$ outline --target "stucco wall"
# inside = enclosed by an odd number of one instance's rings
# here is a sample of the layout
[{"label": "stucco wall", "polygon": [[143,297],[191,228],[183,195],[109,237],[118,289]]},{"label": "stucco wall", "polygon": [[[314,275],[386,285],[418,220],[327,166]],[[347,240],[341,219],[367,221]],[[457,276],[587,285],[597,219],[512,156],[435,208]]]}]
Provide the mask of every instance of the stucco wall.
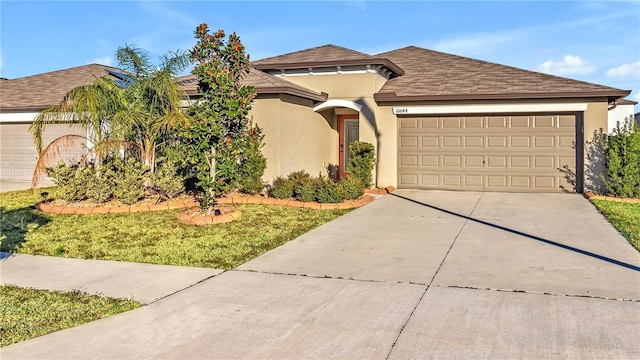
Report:
[{"label": "stucco wall", "polygon": [[627,117],[633,119],[634,113],[634,105],[628,104],[630,105],[618,105],[613,109],[608,111],[608,134],[615,128],[618,120],[622,125]]},{"label": "stucco wall", "polygon": [[293,171],[304,170],[315,176],[321,172],[326,175],[326,167],[333,162],[332,145],[337,137],[337,132],[332,128],[331,123],[320,114],[313,112],[313,101],[287,95],[274,96],[263,96],[255,99],[250,115],[257,124],[262,127],[265,135],[265,145],[262,150],[267,159],[267,166],[263,179],[270,182],[277,176],[286,175]]},{"label": "stucco wall", "polygon": [[[373,94],[377,92],[387,80],[377,73],[367,73],[364,74],[311,75],[307,76],[287,76],[283,78],[289,81],[319,92],[324,92],[328,94],[328,99],[339,99],[350,100],[363,106],[359,116],[359,140],[371,143],[377,148],[381,134],[379,129],[378,106],[373,98]],[[330,110],[322,113],[330,121],[334,131],[332,142],[327,150],[331,153],[330,162],[337,165],[338,161],[338,139],[335,125],[337,120],[336,115],[336,110]],[[388,157],[389,154],[381,152],[377,149],[378,156]],[[395,156],[395,147],[392,151],[392,156]],[[374,179],[376,179],[376,172],[374,168]]]}]

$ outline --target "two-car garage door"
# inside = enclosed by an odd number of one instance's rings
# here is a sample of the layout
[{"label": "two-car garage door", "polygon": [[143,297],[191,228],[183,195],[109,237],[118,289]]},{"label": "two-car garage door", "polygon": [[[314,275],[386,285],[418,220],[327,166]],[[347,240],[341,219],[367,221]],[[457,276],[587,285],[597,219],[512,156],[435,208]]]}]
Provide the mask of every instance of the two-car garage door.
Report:
[{"label": "two-car garage door", "polygon": [[529,192],[540,192],[575,191],[571,178],[575,175],[576,163],[576,117],[572,115],[502,115],[498,116],[447,116],[399,117],[398,184],[400,188],[466,190]]}]

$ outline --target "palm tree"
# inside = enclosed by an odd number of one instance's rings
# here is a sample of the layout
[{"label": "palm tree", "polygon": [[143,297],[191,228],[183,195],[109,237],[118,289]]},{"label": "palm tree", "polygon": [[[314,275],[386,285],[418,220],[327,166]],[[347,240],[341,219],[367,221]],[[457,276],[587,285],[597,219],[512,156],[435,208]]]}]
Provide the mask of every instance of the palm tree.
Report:
[{"label": "palm tree", "polygon": [[[35,187],[45,172],[46,167],[50,166],[63,152],[79,143],[94,144],[88,150],[96,155],[96,168],[100,165],[105,157],[118,143],[125,131],[123,124],[118,123],[116,115],[126,109],[127,105],[123,90],[117,85],[113,79],[105,76],[100,78],[94,78],[90,84],[77,87],[68,91],[59,104],[41,112],[33,122],[30,127],[39,156],[31,185]],[[72,123],[84,129],[88,135],[84,136],[74,135],[64,135],[54,140],[43,149],[42,134],[49,124]]]},{"label": "palm tree", "polygon": [[[71,90],[65,95],[60,104],[45,110],[35,119],[30,128],[40,156],[33,177],[32,186],[36,186],[45,169],[67,149],[80,142],[85,142],[95,144],[90,150],[96,154],[95,164],[97,169],[109,153],[126,145],[135,145],[140,151],[143,165],[155,171],[155,154],[158,143],[170,128],[185,119],[180,102],[188,99],[186,93],[174,80],[177,74],[190,64],[188,52],[171,52],[161,58],[160,65],[156,67],[151,63],[147,52],[133,46],[126,45],[117,50],[116,57],[129,78],[123,83],[119,84],[107,76],[95,79],[91,84],[78,87]],[[66,135],[56,139],[43,149],[42,133],[49,124],[74,123],[86,130],[89,137]]]},{"label": "palm tree", "polygon": [[181,106],[182,101],[189,99],[185,91],[175,81],[175,77],[190,64],[189,52],[172,52],[162,57],[160,65],[155,68],[150,62],[147,52],[133,46],[128,45],[118,49],[116,55],[120,65],[131,77],[131,84],[125,88],[125,96],[128,100],[127,111],[119,112],[116,117],[119,123],[128,124],[129,137],[139,144],[142,150],[142,164],[154,171],[156,156],[156,150],[166,132],[177,124],[183,123],[186,118]]}]

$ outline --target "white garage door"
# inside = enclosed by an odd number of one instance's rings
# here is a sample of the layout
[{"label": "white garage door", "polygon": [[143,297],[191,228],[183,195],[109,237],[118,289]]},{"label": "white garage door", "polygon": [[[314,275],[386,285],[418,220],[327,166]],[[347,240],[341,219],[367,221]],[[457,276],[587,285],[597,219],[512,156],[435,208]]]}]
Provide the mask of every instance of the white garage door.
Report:
[{"label": "white garage door", "polygon": [[[38,157],[37,151],[31,135],[28,130],[30,123],[0,123],[0,179],[14,181],[31,181]],[[51,125],[46,128],[43,138],[43,143],[45,147],[53,140],[63,135],[70,134],[85,135],[85,131],[76,126],[62,125]],[[84,152],[83,146],[77,146],[64,153],[63,159],[69,161],[78,161]]]},{"label": "white garage door", "polygon": [[398,183],[400,188],[530,192],[545,192],[574,191],[574,186],[567,181],[565,167],[575,175],[576,163],[575,134],[576,130],[576,118],[572,115],[506,115],[502,116],[460,116],[399,118]]}]

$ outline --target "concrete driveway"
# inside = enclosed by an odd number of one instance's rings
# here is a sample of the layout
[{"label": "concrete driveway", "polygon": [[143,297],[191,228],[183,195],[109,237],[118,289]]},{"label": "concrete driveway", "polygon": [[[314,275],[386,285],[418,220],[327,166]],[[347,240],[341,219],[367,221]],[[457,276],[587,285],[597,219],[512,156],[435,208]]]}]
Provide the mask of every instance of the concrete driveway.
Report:
[{"label": "concrete driveway", "polygon": [[557,194],[520,194],[398,190],[231,271],[225,272],[137,310],[0,349],[2,359],[25,358],[299,358],[374,359],[434,358],[459,359],[477,358],[508,359],[517,358],[632,359],[640,356],[640,256],[581,195]]}]

